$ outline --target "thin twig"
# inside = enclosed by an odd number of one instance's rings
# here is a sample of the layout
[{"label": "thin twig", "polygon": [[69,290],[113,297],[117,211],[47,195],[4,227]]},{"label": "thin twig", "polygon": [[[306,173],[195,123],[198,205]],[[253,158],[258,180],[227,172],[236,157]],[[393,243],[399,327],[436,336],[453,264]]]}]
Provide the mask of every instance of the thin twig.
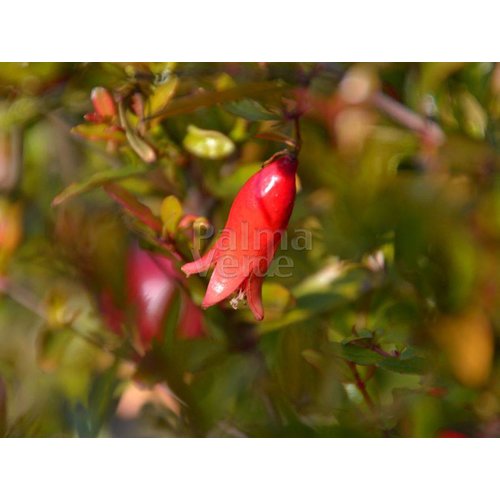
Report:
[{"label": "thin twig", "polygon": [[296,115],[294,118],[295,132],[295,152],[297,155],[300,153],[302,146],[302,140],[300,124],[300,116]]},{"label": "thin twig", "polygon": [[351,361],[347,361],[348,366],[353,374],[356,386],[361,393],[366,404],[372,411],[376,409],[373,401],[366,389],[366,384],[362,379],[359,373],[355,364]]},{"label": "thin twig", "polygon": [[377,92],[372,96],[371,101],[378,109],[386,114],[399,123],[411,130],[421,135],[434,146],[439,146],[445,141],[445,135],[442,129],[434,122],[416,113],[392,98],[381,92]]},{"label": "thin twig", "polygon": [[[442,144],[446,138],[444,132],[438,124],[420,115],[382,92],[376,92],[371,98],[372,104],[395,121],[409,129],[421,135],[433,146],[438,146]],[[337,83],[341,81],[346,72],[342,67],[335,63],[320,63],[318,70],[322,69],[331,75]]]}]

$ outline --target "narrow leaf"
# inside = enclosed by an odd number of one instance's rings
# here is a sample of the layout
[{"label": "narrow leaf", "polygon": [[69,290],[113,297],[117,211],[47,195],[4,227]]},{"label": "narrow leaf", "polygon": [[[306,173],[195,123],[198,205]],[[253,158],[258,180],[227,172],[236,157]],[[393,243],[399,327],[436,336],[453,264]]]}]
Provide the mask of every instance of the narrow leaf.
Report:
[{"label": "narrow leaf", "polygon": [[368,349],[352,344],[348,344],[346,345],[342,345],[340,350],[340,354],[343,358],[353,362],[357,364],[364,365],[378,365],[384,358],[379,354]]},{"label": "narrow leaf", "polygon": [[164,110],[147,118],[150,119],[160,118],[163,119],[177,115],[191,113],[201,108],[207,107],[251,97],[257,97],[263,95],[268,96],[274,93],[283,92],[283,83],[279,82],[264,82],[245,84],[240,86],[219,91],[209,92],[204,92],[194,95],[187,96],[172,100]]},{"label": "narrow leaf", "polygon": [[167,106],[174,95],[177,89],[179,83],[179,79],[176,76],[172,75],[166,82],[162,84],[155,87],[153,93],[149,99],[150,114],[154,115],[160,112]]},{"label": "narrow leaf", "polygon": [[123,131],[106,123],[82,123],[72,128],[71,133],[92,141],[114,141],[120,143],[124,141],[125,137]]},{"label": "narrow leaf", "polygon": [[421,374],[425,372],[426,368],[426,362],[424,358],[418,357],[414,357],[406,359],[391,357],[390,358],[386,358],[378,364],[379,367],[395,372],[399,373],[408,374]]},{"label": "narrow leaf", "polygon": [[233,114],[244,118],[250,121],[280,120],[283,117],[278,114],[273,113],[269,111],[262,105],[258,102],[252,99],[244,99],[236,102],[227,103],[224,107],[227,111]]},{"label": "narrow leaf", "polygon": [[272,141],[276,142],[280,142],[289,146],[295,148],[296,144],[294,140],[284,134],[276,132],[263,132],[256,135],[255,137],[259,139]]},{"label": "narrow leaf", "polygon": [[53,199],[52,206],[56,206],[78,195],[88,192],[109,182],[142,174],[148,170],[145,168],[127,167],[120,169],[103,171],[95,174],[85,181],[78,183],[72,183]]},{"label": "narrow leaf", "polygon": [[152,229],[156,232],[161,232],[162,228],[161,220],[156,217],[148,207],[139,201],[127,190],[117,184],[109,183],[104,186],[104,189],[108,194],[112,198],[126,210],[130,214]]}]

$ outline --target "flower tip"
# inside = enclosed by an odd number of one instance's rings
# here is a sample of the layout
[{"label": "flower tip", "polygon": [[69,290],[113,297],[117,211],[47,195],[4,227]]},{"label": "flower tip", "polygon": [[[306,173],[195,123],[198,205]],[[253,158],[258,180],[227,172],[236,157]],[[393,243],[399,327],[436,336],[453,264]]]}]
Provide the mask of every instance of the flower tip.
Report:
[{"label": "flower tip", "polygon": [[217,303],[212,300],[208,299],[208,301],[206,296],[205,296],[201,304],[201,308],[204,310],[205,310]]},{"label": "flower tip", "polygon": [[253,311],[252,310],[255,319],[258,321],[262,321],[264,317],[264,313],[263,312],[259,313],[257,313]]}]

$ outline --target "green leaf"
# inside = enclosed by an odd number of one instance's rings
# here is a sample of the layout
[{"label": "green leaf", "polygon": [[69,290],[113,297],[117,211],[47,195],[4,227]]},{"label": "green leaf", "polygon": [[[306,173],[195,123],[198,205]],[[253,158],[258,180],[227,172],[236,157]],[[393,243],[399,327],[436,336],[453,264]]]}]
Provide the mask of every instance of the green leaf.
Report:
[{"label": "green leaf", "polygon": [[125,138],[123,131],[117,128],[112,128],[108,123],[83,123],[76,126],[71,129],[72,133],[93,141],[103,140],[104,141],[112,141],[120,143],[124,142]]},{"label": "green leaf", "polygon": [[227,103],[224,107],[227,111],[233,114],[244,118],[250,121],[279,120],[283,118],[278,114],[276,114],[269,111],[258,102],[252,99],[245,99],[235,102]]},{"label": "green leaf", "polygon": [[421,357],[413,357],[406,359],[399,358],[393,357],[388,357],[381,361],[378,366],[387,370],[399,373],[408,374],[423,374],[426,370],[426,360]]},{"label": "green leaf", "polygon": [[277,80],[276,82],[263,82],[244,84],[237,87],[211,92],[204,92],[179,98],[171,101],[167,107],[162,111],[148,118],[150,119],[160,118],[163,119],[173,116],[191,113],[199,109],[251,97],[267,96],[277,93],[282,93],[284,85]]},{"label": "green leaf", "polygon": [[225,158],[233,153],[235,149],[234,143],[226,136],[219,131],[201,129],[191,124],[188,128],[188,133],[184,139],[183,144],[187,151],[198,157],[212,160]]},{"label": "green leaf", "polygon": [[179,82],[178,77],[172,75],[166,82],[162,84],[155,87],[153,93],[149,99],[149,104],[150,108],[149,111],[151,115],[155,115],[161,111],[167,106],[174,95],[177,89]]},{"label": "green leaf", "polygon": [[52,206],[56,206],[78,195],[88,192],[109,182],[139,175],[144,173],[149,169],[134,167],[126,167],[126,168],[110,170],[99,172],[93,175],[85,181],[78,183],[73,183],[68,186],[58,195],[52,200]]},{"label": "green leaf", "polygon": [[175,196],[171,195],[166,197],[163,201],[161,205],[161,217],[163,224],[163,228],[162,233],[164,237],[168,234],[173,235],[182,216],[183,212],[182,206],[179,200]]},{"label": "green leaf", "polygon": [[370,331],[366,329],[362,329],[355,335],[350,336],[342,340],[342,345],[346,345],[350,343],[365,339],[372,339],[373,337],[373,332]]},{"label": "green leaf", "polygon": [[368,349],[352,344],[348,344],[346,345],[342,345],[339,352],[340,356],[347,360],[355,363],[361,365],[377,365],[384,360],[384,357],[377,353]]}]

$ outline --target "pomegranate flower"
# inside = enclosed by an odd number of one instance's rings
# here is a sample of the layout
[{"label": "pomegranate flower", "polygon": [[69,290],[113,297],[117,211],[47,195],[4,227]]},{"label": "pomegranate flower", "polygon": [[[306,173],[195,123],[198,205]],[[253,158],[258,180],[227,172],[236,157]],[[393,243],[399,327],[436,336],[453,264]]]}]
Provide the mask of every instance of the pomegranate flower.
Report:
[{"label": "pomegranate flower", "polygon": [[280,152],[275,155],[255,174],[245,183],[237,195],[231,207],[226,225],[214,245],[204,256],[193,262],[185,264],[182,269],[188,277],[192,274],[205,272],[214,263],[215,267],[202,303],[202,308],[207,308],[227,298],[235,292],[236,296],[230,303],[236,308],[238,302],[245,298],[256,320],[262,320],[264,315],[262,303],[262,282],[288,224],[294,203],[296,190],[295,177],[297,166],[296,155],[288,152]]}]

